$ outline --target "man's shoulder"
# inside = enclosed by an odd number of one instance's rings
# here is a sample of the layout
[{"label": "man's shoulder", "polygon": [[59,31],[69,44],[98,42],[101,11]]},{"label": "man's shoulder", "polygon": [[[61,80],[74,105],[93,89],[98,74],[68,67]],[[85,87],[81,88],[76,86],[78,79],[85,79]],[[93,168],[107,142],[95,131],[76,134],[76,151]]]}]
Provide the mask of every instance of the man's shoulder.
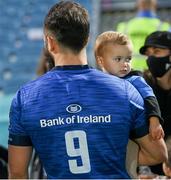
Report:
[{"label": "man's shoulder", "polygon": [[24,84],[20,87],[20,91],[26,91],[32,89],[38,88],[38,85],[40,87],[42,85],[46,82],[49,82],[46,80],[50,79],[50,78],[47,73],[41,76],[36,78],[37,79],[31,80],[29,81]]},{"label": "man's shoulder", "polygon": [[121,84],[123,83],[124,84],[128,82],[124,80],[126,79],[123,79],[116,76],[105,73],[99,70],[93,69],[95,70],[92,70],[91,76],[95,78],[91,79],[93,80],[106,83],[107,82],[109,84],[116,84],[116,85],[121,83]]}]

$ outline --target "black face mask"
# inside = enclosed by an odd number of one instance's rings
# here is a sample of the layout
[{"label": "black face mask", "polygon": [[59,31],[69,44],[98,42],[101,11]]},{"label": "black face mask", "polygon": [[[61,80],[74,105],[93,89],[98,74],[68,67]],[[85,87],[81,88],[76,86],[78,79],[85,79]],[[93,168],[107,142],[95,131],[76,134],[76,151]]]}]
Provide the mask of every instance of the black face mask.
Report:
[{"label": "black face mask", "polygon": [[159,57],[149,56],[147,60],[147,64],[150,71],[154,77],[161,77],[171,68],[170,55],[169,56],[161,57]]}]

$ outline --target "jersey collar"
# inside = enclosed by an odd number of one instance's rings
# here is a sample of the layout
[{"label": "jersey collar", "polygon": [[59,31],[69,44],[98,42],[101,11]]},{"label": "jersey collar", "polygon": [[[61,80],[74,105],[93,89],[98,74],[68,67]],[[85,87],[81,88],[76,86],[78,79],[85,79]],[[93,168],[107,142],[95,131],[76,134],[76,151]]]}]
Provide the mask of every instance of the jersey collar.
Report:
[{"label": "jersey collar", "polygon": [[89,69],[89,66],[87,65],[65,65],[63,66],[55,66],[52,70],[52,71],[55,70],[80,70]]}]

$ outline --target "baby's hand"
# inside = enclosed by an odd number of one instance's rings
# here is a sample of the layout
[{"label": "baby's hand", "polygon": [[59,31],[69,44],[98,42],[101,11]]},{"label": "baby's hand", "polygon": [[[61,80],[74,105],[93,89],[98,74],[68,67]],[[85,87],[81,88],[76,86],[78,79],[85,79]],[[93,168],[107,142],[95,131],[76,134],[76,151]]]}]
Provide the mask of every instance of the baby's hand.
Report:
[{"label": "baby's hand", "polygon": [[151,136],[153,140],[158,140],[162,138],[164,138],[164,132],[162,127],[160,123],[159,122],[158,118],[157,117],[154,118],[157,118],[156,120],[152,119],[154,120],[150,121],[149,129],[150,135]]}]

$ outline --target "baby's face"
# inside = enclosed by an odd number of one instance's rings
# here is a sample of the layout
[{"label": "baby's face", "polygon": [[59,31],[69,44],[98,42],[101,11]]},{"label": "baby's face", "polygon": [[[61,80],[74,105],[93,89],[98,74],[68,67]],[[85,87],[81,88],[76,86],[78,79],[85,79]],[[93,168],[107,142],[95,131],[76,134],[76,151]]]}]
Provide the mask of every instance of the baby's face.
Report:
[{"label": "baby's face", "polygon": [[103,71],[108,73],[119,77],[123,77],[129,73],[131,69],[132,50],[132,46],[129,44],[130,45],[107,44],[105,48],[105,51],[102,58],[102,62],[101,67]]}]

